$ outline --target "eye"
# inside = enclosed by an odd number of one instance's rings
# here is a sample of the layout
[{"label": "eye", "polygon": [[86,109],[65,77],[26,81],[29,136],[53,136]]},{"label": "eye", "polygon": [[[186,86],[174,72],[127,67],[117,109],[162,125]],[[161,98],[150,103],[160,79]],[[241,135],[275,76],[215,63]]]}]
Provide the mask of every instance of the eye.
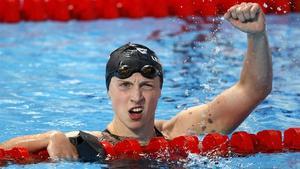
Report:
[{"label": "eye", "polygon": [[148,90],[152,90],[154,87],[154,85],[150,83],[146,83],[142,85],[142,88]]},{"label": "eye", "polygon": [[132,83],[128,82],[121,82],[119,85],[120,88],[122,89],[126,89],[131,87],[132,85]]}]

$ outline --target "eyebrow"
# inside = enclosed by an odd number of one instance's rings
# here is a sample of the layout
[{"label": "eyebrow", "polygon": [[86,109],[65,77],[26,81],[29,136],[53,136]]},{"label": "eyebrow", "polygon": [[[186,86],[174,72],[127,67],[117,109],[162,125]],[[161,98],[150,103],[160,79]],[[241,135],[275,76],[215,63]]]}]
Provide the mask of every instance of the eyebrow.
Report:
[{"label": "eyebrow", "polygon": [[[150,83],[154,83],[154,80],[144,80],[139,83],[141,84]],[[119,82],[121,82],[134,83],[132,81],[121,79],[116,80]]]}]

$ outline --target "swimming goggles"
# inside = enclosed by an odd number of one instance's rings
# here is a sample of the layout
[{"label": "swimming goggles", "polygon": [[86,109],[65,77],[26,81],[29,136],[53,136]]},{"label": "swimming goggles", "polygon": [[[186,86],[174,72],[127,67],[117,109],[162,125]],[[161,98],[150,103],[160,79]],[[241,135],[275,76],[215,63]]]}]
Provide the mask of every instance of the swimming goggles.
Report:
[{"label": "swimming goggles", "polygon": [[134,73],[138,72],[140,73],[145,77],[151,79],[161,75],[161,73],[158,69],[151,65],[145,65],[141,68],[136,68],[131,67],[128,65],[120,65],[118,69],[114,72],[114,76],[119,77],[117,78],[124,79],[129,77]]}]

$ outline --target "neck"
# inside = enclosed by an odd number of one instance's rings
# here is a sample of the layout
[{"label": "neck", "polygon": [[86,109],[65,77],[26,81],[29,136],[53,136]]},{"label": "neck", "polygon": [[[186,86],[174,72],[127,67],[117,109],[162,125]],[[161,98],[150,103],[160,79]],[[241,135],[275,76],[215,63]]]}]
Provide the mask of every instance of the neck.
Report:
[{"label": "neck", "polygon": [[118,118],[114,118],[112,122],[107,126],[107,128],[111,133],[119,136],[136,138],[137,139],[141,141],[147,141],[156,136],[154,128],[154,119],[151,124],[150,122],[146,125],[136,129],[132,129],[122,123]]}]

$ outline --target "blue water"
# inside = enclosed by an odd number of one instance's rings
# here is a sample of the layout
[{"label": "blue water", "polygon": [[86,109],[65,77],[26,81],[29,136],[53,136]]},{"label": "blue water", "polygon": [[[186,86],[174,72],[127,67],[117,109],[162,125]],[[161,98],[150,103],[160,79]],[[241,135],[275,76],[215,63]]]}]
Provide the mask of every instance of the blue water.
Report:
[{"label": "blue water", "polygon": [[[71,131],[78,130],[103,130],[113,117],[110,102],[107,98],[104,75],[106,61],[110,52],[124,43],[131,42],[144,44],[155,50],[160,57],[165,69],[165,80],[163,92],[156,115],[157,119],[168,119],[180,111],[188,107],[208,102],[218,94],[232,85],[238,80],[243,58],[246,48],[246,35],[236,30],[230,25],[219,18],[210,18],[206,20],[201,18],[192,18],[185,20],[174,18],[155,19],[148,18],[139,20],[120,19],[116,20],[101,20],[89,22],[81,22],[73,21],[66,23],[47,22],[39,23],[21,23],[14,25],[0,24],[0,142],[20,135],[41,133],[51,130]],[[300,121],[300,14],[291,14],[283,16],[267,16],[267,22],[268,31],[273,60],[274,76],[273,91],[264,102],[258,106],[248,118],[236,130],[244,130],[254,133],[266,129],[275,129],[282,130],[292,127],[300,127]],[[176,168],[300,168],[300,153],[280,153],[276,154],[258,154],[247,157],[221,158],[212,160],[205,157],[191,156],[188,162],[174,164]],[[12,164],[7,168],[91,168],[110,167],[106,165],[74,162],[60,162],[58,163],[45,163],[21,166]],[[123,167],[140,168],[173,168],[164,164],[130,164],[122,163]]]}]

